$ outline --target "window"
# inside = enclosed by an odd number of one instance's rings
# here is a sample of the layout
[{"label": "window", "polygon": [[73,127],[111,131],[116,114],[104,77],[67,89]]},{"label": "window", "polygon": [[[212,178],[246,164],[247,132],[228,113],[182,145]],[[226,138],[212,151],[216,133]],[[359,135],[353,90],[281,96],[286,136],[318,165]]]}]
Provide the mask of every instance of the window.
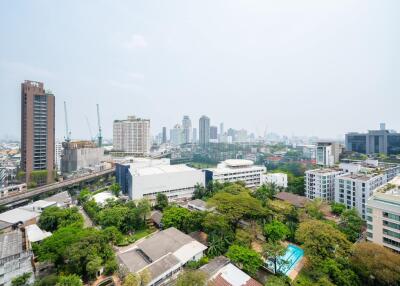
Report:
[{"label": "window", "polygon": [[371,208],[367,208],[367,213],[372,213],[372,209]]},{"label": "window", "polygon": [[400,233],[394,232],[390,230],[384,229],[383,230],[383,234],[399,239],[400,239]]},{"label": "window", "polygon": [[367,216],[367,221],[372,222],[372,217],[371,216]]},{"label": "window", "polygon": [[374,235],[370,232],[367,232],[367,237],[372,238],[373,236]]}]

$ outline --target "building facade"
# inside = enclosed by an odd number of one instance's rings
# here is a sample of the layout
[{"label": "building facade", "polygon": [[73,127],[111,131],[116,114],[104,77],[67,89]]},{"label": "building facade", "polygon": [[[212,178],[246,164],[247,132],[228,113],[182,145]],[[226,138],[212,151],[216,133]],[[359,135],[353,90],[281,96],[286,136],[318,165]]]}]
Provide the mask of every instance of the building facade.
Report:
[{"label": "building facade", "polygon": [[340,144],[339,143],[331,142],[318,142],[316,146],[316,161],[317,165],[325,167],[331,167],[338,163],[339,163],[339,157],[342,149]]},{"label": "building facade", "polygon": [[264,174],[262,177],[262,183],[265,184],[273,184],[278,187],[287,188],[288,181],[287,174],[283,173],[267,173],[269,174]]},{"label": "building facade", "polygon": [[63,154],[61,158],[61,173],[71,173],[82,169],[89,168],[93,168],[101,164],[104,155],[104,151],[103,147],[98,147],[94,142],[88,141],[75,141],[71,142],[63,142]]},{"label": "building facade", "polygon": [[52,182],[54,180],[55,148],[55,98],[53,94],[45,91],[43,83],[32,81],[25,81],[21,86],[21,169],[25,172],[26,182],[30,182],[35,173],[47,174],[46,178],[42,177],[38,183],[39,185]]},{"label": "building facade", "polygon": [[148,199],[152,202],[154,202],[158,193],[162,193],[166,195],[170,201],[183,201],[192,199],[196,184],[205,185],[205,175],[203,171],[189,167],[185,165],[170,165],[169,160],[162,159],[158,160],[143,159],[141,160],[135,160],[129,163],[123,164],[116,164],[116,179],[120,186],[123,193],[133,200],[138,200],[144,198]]},{"label": "building facade", "polygon": [[368,200],[366,209],[367,231],[367,240],[378,244],[400,253],[400,176],[393,179],[393,180],[377,189]]},{"label": "building facade", "polygon": [[216,143],[218,142],[218,130],[217,126],[210,126],[210,141]]},{"label": "building facade", "polygon": [[248,160],[230,159],[218,164],[217,168],[208,169],[206,172],[206,184],[211,180],[217,181],[221,183],[230,182],[236,182],[241,181],[245,183],[246,187],[251,188],[257,187],[261,185],[263,181],[261,176],[266,172],[266,168],[263,166],[256,166],[252,161]]},{"label": "building facade", "polygon": [[176,124],[170,131],[170,144],[174,146],[178,146],[182,144],[184,144],[185,138],[184,130],[180,124]]},{"label": "building facade", "polygon": [[388,155],[393,155],[400,154],[400,133],[392,131],[386,129],[385,124],[381,124],[380,130],[369,130],[368,133],[359,133],[353,132],[345,134],[345,142],[346,150],[365,154],[373,154],[382,153]]},{"label": "building facade", "polygon": [[185,115],[183,118],[182,122],[183,136],[183,144],[187,144],[191,142],[192,140],[192,124],[190,119],[189,116]]},{"label": "building facade", "polygon": [[61,170],[61,159],[63,151],[62,142],[56,142],[55,147],[55,163],[57,171],[60,172]]},{"label": "building facade", "polygon": [[150,120],[138,118],[134,116],[128,116],[127,120],[115,120],[113,126],[113,144],[114,150],[122,152],[136,156],[144,156],[149,154],[151,145],[150,130]]},{"label": "building facade", "polygon": [[168,128],[164,127],[162,129],[162,142],[164,145],[167,141],[167,129]]},{"label": "building facade", "polygon": [[319,198],[326,201],[330,202],[334,200],[335,196],[334,197],[335,187],[335,177],[344,173],[342,170],[338,169],[328,168],[323,169],[309,170],[305,172],[305,194],[307,198],[312,199]]},{"label": "building facade", "polygon": [[202,146],[209,144],[210,140],[210,119],[206,116],[203,115],[199,120],[199,144]]}]

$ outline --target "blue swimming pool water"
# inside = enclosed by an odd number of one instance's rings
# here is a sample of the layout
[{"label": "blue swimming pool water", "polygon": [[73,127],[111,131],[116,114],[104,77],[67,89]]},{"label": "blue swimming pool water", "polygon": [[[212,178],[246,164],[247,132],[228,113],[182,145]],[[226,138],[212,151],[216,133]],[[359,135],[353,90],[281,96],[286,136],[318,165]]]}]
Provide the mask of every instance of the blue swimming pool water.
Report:
[{"label": "blue swimming pool water", "polygon": [[[304,255],[304,251],[300,248],[294,245],[290,244],[289,244],[286,250],[285,254],[277,259],[277,272],[279,272],[286,275],[290,273],[290,271],[294,269],[297,264],[301,259]],[[267,260],[267,268],[273,271],[274,269],[274,264],[271,260]]]}]

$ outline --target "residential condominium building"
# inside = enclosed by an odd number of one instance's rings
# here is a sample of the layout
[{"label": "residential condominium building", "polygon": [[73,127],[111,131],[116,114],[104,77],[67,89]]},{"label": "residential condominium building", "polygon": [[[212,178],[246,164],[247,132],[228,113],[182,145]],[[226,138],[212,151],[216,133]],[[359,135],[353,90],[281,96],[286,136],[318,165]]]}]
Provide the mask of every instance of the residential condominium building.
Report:
[{"label": "residential condominium building", "polygon": [[287,174],[283,173],[267,173],[269,174],[264,174],[262,177],[262,183],[265,184],[273,184],[278,187],[287,188],[288,180]]},{"label": "residential condominium building", "polygon": [[266,168],[263,166],[258,166],[254,165],[253,161],[248,160],[234,159],[229,159],[217,165],[217,168],[214,168],[206,170],[206,183],[212,180],[218,181],[220,183],[241,181],[245,183],[246,187],[251,188],[257,187],[261,185],[263,181],[261,176],[266,172]]},{"label": "residential condominium building", "polygon": [[366,209],[367,211],[367,240],[384,246],[400,253],[400,175],[389,182],[378,188],[368,200]]},{"label": "residential condominium building", "polygon": [[210,118],[207,118],[209,117],[203,115],[199,120],[199,144],[203,146],[209,144],[210,140]]},{"label": "residential condominium building", "polygon": [[307,198],[312,199],[319,198],[326,201],[330,202],[334,200],[335,182],[335,177],[336,177],[344,173],[343,171],[338,168],[325,168],[321,169],[309,170],[305,172],[305,194]]},{"label": "residential condominium building", "polygon": [[153,160],[142,158],[137,158],[128,163],[116,164],[116,181],[120,184],[122,192],[127,195],[133,200],[138,200],[144,198],[148,199],[152,202],[154,202],[158,193],[162,193],[166,195],[170,201],[183,201],[192,199],[196,184],[205,186],[205,176],[203,171],[189,167],[185,165],[171,165],[168,159]]},{"label": "residential condominium building", "polygon": [[340,144],[335,142],[318,142],[316,148],[316,161],[317,165],[325,167],[331,167],[338,163],[339,163],[339,156],[342,150],[342,148]]},{"label": "residential condominium building", "polygon": [[189,116],[185,115],[183,118],[182,122],[183,134],[183,144],[187,144],[191,142],[192,142],[192,124],[190,119]]},{"label": "residential condominium building", "polygon": [[26,182],[30,182],[33,176],[37,181],[40,173],[40,181],[34,182],[40,185],[54,181],[55,149],[55,97],[51,92],[45,91],[43,83],[28,80],[21,84],[21,163],[20,161],[21,168],[25,173]]},{"label": "residential condominium building", "polygon": [[131,155],[138,156],[144,156],[149,154],[150,149],[151,145],[150,134],[150,120],[138,118],[134,116],[128,116],[127,120],[115,120],[113,126],[113,145],[114,151],[118,151],[126,153]]},{"label": "residential condominium building", "polygon": [[340,164],[340,168],[346,173],[335,178],[335,202],[346,204],[347,208],[355,208],[363,219],[365,219],[366,211],[366,202],[376,189],[392,179],[398,174],[400,173],[400,165],[388,163],[380,163],[375,160],[369,160],[361,162],[344,163]]},{"label": "residential condominium building", "polygon": [[389,155],[393,155],[400,154],[400,133],[394,132],[396,131],[387,130],[385,124],[381,123],[379,130],[369,130],[368,133],[359,133],[353,132],[345,134],[345,142],[346,150],[365,154],[372,154],[383,153]]}]

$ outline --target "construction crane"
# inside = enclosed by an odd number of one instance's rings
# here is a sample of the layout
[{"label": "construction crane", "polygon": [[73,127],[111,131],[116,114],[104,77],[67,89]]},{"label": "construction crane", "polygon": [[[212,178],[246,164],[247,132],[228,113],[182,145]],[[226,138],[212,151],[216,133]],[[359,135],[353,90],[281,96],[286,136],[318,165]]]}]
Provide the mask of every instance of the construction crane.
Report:
[{"label": "construction crane", "polygon": [[85,116],[87,125],[89,130],[90,138],[90,139],[93,143],[95,140],[95,139],[92,134],[92,130],[87,116]]},{"label": "construction crane", "polygon": [[65,138],[64,138],[66,142],[70,142],[71,140],[71,131],[69,130],[68,123],[67,108],[66,103],[64,100],[64,105],[65,121]]},{"label": "construction crane", "polygon": [[97,104],[97,111],[98,127],[98,147],[101,147],[102,145],[102,132],[101,128],[100,119],[99,104]]}]

